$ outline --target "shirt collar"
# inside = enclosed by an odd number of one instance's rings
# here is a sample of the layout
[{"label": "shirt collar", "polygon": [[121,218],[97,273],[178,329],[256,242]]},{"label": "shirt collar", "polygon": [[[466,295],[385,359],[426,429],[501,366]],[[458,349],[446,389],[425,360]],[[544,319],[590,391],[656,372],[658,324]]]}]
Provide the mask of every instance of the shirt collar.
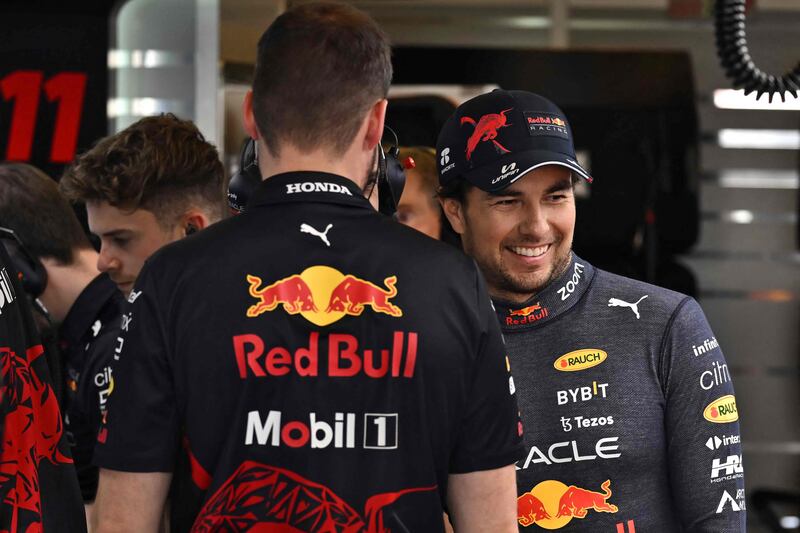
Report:
[{"label": "shirt collar", "polygon": [[121,299],[122,295],[107,274],[103,273],[94,278],[83,290],[70,308],[59,328],[60,335],[63,340],[71,344],[77,343],[92,326],[103,308],[109,300],[117,296]]},{"label": "shirt collar", "polygon": [[579,301],[590,285],[594,275],[595,269],[587,262],[579,258],[573,252],[570,265],[561,276],[526,302],[522,304],[513,304],[497,299],[493,300],[496,312],[503,331],[510,332],[528,329],[549,322],[567,311]]},{"label": "shirt collar", "polygon": [[333,174],[314,171],[298,171],[278,174],[263,180],[248,203],[248,207],[293,202],[315,202],[344,204],[372,209],[371,205],[362,192],[352,180]]}]

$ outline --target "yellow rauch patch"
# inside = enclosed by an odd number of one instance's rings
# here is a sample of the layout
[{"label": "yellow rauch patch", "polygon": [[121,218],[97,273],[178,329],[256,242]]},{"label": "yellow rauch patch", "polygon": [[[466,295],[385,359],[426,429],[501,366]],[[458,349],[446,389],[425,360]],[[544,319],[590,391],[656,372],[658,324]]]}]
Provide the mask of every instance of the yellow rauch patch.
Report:
[{"label": "yellow rauch patch", "polygon": [[583,349],[570,352],[559,357],[554,363],[554,369],[561,371],[571,372],[584,370],[598,365],[605,361],[608,356],[607,352],[600,349],[593,348],[589,349]]},{"label": "yellow rauch patch", "polygon": [[736,404],[736,400],[734,395],[726,395],[710,403],[704,410],[703,415],[706,420],[713,423],[728,423],[738,421],[738,410]]}]

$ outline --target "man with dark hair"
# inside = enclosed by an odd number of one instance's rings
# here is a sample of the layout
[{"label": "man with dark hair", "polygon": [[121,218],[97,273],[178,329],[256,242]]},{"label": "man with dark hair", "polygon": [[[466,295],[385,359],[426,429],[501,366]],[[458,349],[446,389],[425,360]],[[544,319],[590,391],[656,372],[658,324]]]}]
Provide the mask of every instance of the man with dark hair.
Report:
[{"label": "man with dark hair", "polygon": [[4,243],[8,236],[7,232],[0,232],[0,437],[0,530],[9,532],[38,531],[73,533],[86,531],[86,522],[80,498],[80,492],[62,425],[61,414],[52,388],[44,351],[17,274],[6,251],[6,245],[17,246],[16,242]]},{"label": "man with dark hair", "polygon": [[578,531],[745,532],[744,484],[738,418],[730,374],[723,355],[698,303],[685,295],[596,269],[571,251],[576,216],[572,179],[593,180],[576,160],[571,128],[563,112],[549,100],[528,92],[496,90],[463,103],[444,126],[437,143],[441,192],[446,215],[485,275],[507,343],[524,420],[530,420],[524,434],[527,456],[517,463],[519,528]]},{"label": "man with dark hair", "polygon": [[63,355],[60,374],[65,378],[63,406],[68,440],[71,445],[83,497],[88,506],[94,499],[97,487],[98,469],[90,463],[108,394],[113,388],[110,364],[118,335],[123,298],[107,275],[99,273],[96,266],[98,254],[92,247],[75,214],[53,180],[35,167],[20,163],[0,163],[0,226],[13,230],[34,260],[41,263],[46,274],[46,282],[39,297],[58,329],[58,340]]},{"label": "man with dark hair", "polygon": [[71,202],[86,202],[90,230],[99,237],[101,245],[97,267],[109,275],[123,293],[128,295],[145,260],[160,247],[201,229],[223,218],[227,212],[224,190],[224,172],[216,148],[207,142],[193,123],[168,114],[142,119],[116,134],[103,139],[87,152],[81,155],[60,181],[60,189]]},{"label": "man with dark hair", "polygon": [[458,532],[515,532],[513,462],[521,456],[518,413],[500,333],[476,265],[462,254],[374,211],[364,195],[374,178],[377,149],[382,135],[391,70],[388,41],[369,16],[345,4],[304,4],[279,16],[260,39],[253,92],[244,99],[244,118],[249,134],[258,142],[258,165],[264,180],[251,197],[244,213],[157,252],[146,264],[131,295],[131,323],[123,338],[105,435],[94,456],[101,469],[98,497],[99,531],[155,531],[171,481],[172,531],[443,531],[442,510],[446,504]]}]

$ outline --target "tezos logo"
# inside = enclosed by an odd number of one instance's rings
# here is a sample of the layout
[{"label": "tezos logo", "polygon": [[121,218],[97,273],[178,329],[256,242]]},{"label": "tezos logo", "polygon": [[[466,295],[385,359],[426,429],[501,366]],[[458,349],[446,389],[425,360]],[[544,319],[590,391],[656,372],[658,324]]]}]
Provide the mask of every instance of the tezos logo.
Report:
[{"label": "tezos logo", "polygon": [[571,372],[584,370],[598,365],[605,361],[608,355],[605,351],[592,348],[573,351],[563,355],[554,362],[554,369],[561,371]]},{"label": "tezos logo", "polygon": [[706,420],[713,423],[728,423],[738,421],[738,412],[736,404],[736,400],[734,395],[725,395],[710,403],[703,411],[703,415]]}]

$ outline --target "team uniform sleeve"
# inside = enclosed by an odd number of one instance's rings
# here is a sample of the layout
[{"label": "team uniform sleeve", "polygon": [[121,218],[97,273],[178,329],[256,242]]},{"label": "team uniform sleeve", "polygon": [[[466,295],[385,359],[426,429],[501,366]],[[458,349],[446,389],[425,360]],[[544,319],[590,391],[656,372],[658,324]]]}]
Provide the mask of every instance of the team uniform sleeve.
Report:
[{"label": "team uniform sleeve", "polygon": [[98,481],[98,468],[91,463],[99,428],[102,423],[102,413],[105,412],[108,390],[111,384],[107,382],[109,374],[106,368],[110,367],[120,331],[117,320],[113,325],[104,323],[104,331],[92,343],[86,354],[86,365],[82,368],[75,399],[68,408],[66,425],[73,439],[73,456],[83,499],[87,503],[95,500]]},{"label": "team uniform sleeve", "polygon": [[669,469],[672,494],[681,524],[686,532],[746,532],[746,515],[744,493],[744,475],[737,408],[731,376],[722,351],[698,303],[690,298],[685,298],[674,313],[664,339],[662,354],[662,370],[666,378],[666,423]]},{"label": "team uniform sleeve", "polygon": [[473,361],[473,366],[467,374],[469,380],[466,409],[461,424],[455,448],[451,456],[450,473],[464,473],[498,468],[512,464],[521,458],[524,452],[521,437],[522,431],[515,391],[503,340],[494,310],[480,275],[476,271],[478,313],[479,323],[474,325],[480,335]]},{"label": "team uniform sleeve", "polygon": [[109,396],[105,423],[100,430],[94,456],[94,463],[101,468],[131,472],[169,472],[173,470],[178,447],[180,426],[169,353],[169,345],[163,318],[166,313],[162,306],[163,297],[156,282],[158,274],[151,263],[146,263],[129,298],[129,306],[123,311],[122,330],[117,340],[112,363],[113,375],[113,389]]}]

